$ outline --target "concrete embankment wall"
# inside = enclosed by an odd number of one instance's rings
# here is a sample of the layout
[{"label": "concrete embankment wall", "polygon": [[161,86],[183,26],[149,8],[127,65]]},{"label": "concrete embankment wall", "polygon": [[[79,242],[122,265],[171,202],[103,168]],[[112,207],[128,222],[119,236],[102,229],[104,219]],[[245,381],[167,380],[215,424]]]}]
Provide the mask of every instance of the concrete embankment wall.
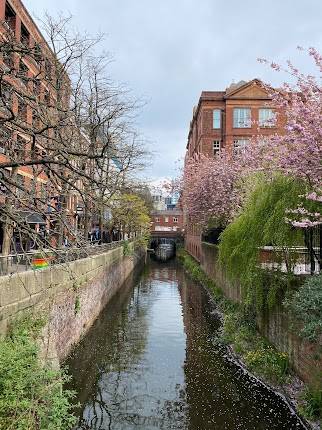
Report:
[{"label": "concrete embankment wall", "polygon": [[11,320],[20,315],[28,309],[36,314],[45,316],[48,322],[43,332],[42,347],[44,356],[48,359],[61,362],[68,355],[72,348],[82,337],[114,294],[122,285],[135,268],[143,259],[145,254],[142,249],[134,249],[134,244],[129,244],[134,254],[130,256],[124,256],[122,246],[98,255],[55,266],[39,271],[28,271],[0,277],[0,334],[5,334]]},{"label": "concrete embankment wall", "polygon": [[[306,382],[313,385],[321,377],[322,371],[322,347],[318,344],[308,342],[301,338],[292,327],[292,320],[290,316],[280,303],[273,310],[268,311],[259,318],[257,322],[260,332],[280,351],[287,352],[290,358],[291,365],[299,376]],[[222,289],[226,297],[235,302],[241,302],[242,298],[242,294],[241,289],[237,282],[230,282],[218,262],[218,250],[216,246],[208,243],[202,243],[200,264],[209,277],[215,281],[218,287]]]}]

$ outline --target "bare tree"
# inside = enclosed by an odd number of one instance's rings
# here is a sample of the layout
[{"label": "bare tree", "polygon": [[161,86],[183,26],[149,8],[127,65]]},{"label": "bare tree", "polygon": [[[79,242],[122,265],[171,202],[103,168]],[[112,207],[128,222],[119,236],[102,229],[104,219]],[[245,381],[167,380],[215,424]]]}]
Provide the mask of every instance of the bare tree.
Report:
[{"label": "bare tree", "polygon": [[42,22],[42,28],[45,38],[33,42],[22,39],[18,41],[7,22],[2,22],[0,29],[0,52],[2,59],[0,66],[0,188],[0,219],[2,226],[1,251],[4,256],[13,251],[27,252],[30,248],[55,250],[61,247],[66,239],[79,247],[86,243],[88,233],[96,219],[102,232],[104,213],[108,211],[109,201],[131,181],[133,172],[141,167],[147,154],[144,145],[134,128],[135,113],[140,103],[132,98],[124,87],[114,84],[107,76],[109,59],[106,55],[94,57],[92,52],[103,36],[92,37],[72,31],[71,17],[59,16],[56,20],[47,15]]},{"label": "bare tree", "polygon": [[[89,140],[90,151],[93,155],[98,149],[102,156],[88,161],[87,170],[91,179],[86,187],[92,187],[90,193],[85,193],[83,201],[85,214],[84,219],[84,233],[86,233],[90,224],[96,221],[101,234],[103,228],[104,214],[110,210],[109,203],[116,193],[121,192],[123,187],[131,180],[132,173],[137,171],[144,166],[147,154],[145,147],[137,132],[133,128],[133,120],[138,109],[141,105],[140,101],[131,98],[129,92],[125,87],[113,84],[106,74],[106,70],[109,60],[108,56],[101,56],[100,58],[89,58],[83,66],[82,75],[86,81],[86,85],[81,87],[75,94],[75,105],[78,109],[78,124],[85,129]],[[96,219],[89,215],[95,213]]]}]

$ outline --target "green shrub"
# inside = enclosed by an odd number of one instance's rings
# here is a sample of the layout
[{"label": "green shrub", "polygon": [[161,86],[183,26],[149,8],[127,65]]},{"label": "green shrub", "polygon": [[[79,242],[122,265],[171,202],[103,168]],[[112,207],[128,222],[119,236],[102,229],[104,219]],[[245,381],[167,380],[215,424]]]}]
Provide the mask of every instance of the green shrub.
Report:
[{"label": "green shrub", "polygon": [[17,430],[66,430],[72,427],[75,422],[75,418],[71,413],[70,401],[73,395],[70,391],[63,390],[63,385],[68,379],[64,372],[52,370],[49,366],[43,366],[38,358],[39,350],[36,340],[44,321],[27,317],[14,324],[8,336],[0,341],[0,430],[12,429]]},{"label": "green shrub", "polygon": [[254,321],[254,317],[247,315],[242,308],[237,305],[226,311],[223,324],[222,333],[222,338],[224,342],[232,345],[235,352],[242,357],[249,370],[271,382],[282,382],[288,373],[289,369],[289,362],[287,354],[278,351],[257,333]]},{"label": "green shrub", "polygon": [[317,276],[313,276],[307,279],[303,285],[294,293],[286,298],[284,302],[285,306],[291,313],[302,325],[300,332],[301,336],[311,341],[317,341],[322,334],[322,274]]},{"label": "green shrub", "polygon": [[[266,178],[262,175],[254,178],[254,186],[247,200],[241,213],[223,232],[220,237],[219,252],[219,261],[230,278],[237,280],[242,284],[244,302],[248,306],[252,306],[260,312],[266,306],[273,307],[280,299],[293,280],[293,268],[297,258],[296,253],[288,252],[291,247],[303,244],[303,236],[301,231],[295,229],[285,221],[287,209],[295,208],[302,203],[300,195],[306,194],[306,187],[304,183],[298,180],[277,175],[272,178]],[[262,269],[260,263],[260,248],[267,245],[278,246],[280,250],[274,257],[277,267],[270,271]],[[281,272],[282,263],[286,263],[287,275]]]},{"label": "green shrub", "polygon": [[122,247],[123,245],[123,255],[126,257],[131,256],[133,255],[133,251],[129,242],[130,241],[124,241]]},{"label": "green shrub", "polygon": [[289,365],[288,354],[281,352],[279,352],[271,346],[262,343],[261,345],[259,344],[257,348],[246,353],[244,357],[246,363],[250,370],[251,370],[269,380],[273,382],[282,382],[287,374],[289,369]]},{"label": "green shrub", "polygon": [[[318,419],[322,418],[322,388],[320,382],[319,387],[311,387],[306,389],[303,396],[304,404],[302,407],[303,414],[310,419]],[[320,379],[321,377],[322,375],[320,375]]]}]

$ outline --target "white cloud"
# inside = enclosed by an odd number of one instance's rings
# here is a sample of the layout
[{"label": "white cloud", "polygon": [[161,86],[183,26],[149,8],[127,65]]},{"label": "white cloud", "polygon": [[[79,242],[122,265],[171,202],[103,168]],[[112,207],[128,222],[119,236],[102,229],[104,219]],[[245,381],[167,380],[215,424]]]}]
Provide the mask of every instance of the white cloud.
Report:
[{"label": "white cloud", "polygon": [[69,11],[75,16],[75,23],[81,31],[96,32],[100,30],[108,35],[102,47],[113,54],[116,60],[111,66],[111,72],[114,78],[123,82],[127,82],[137,96],[144,96],[150,101],[140,116],[140,124],[143,134],[153,142],[153,149],[158,152],[152,169],[147,171],[150,177],[175,175],[174,162],[184,154],[189,123],[193,106],[198,100],[201,90],[222,90],[233,80],[250,79],[257,77],[279,85],[283,77],[273,72],[267,67],[257,63],[258,56],[281,62],[295,58],[295,63],[309,71],[308,58],[295,52],[297,45],[314,46],[322,50],[321,24],[322,20],[322,2],[315,0],[273,0],[269,2],[250,0],[203,0],[198,2],[194,0],[165,0],[161,1],[145,0],[94,0],[90,2],[82,0],[24,0],[28,9],[40,16],[45,9],[52,13],[56,11]]}]

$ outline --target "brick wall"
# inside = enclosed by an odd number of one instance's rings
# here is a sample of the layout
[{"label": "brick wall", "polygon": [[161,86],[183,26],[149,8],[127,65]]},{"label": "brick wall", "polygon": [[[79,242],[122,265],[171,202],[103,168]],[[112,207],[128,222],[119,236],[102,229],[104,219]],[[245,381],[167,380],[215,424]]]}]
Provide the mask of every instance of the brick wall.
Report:
[{"label": "brick wall", "polygon": [[[32,310],[35,314],[47,316],[48,322],[43,333],[43,340],[42,349],[45,356],[53,361],[62,361],[89,328],[110,299],[121,286],[139,263],[144,255],[142,250],[136,249],[133,257],[123,257],[123,247],[119,247],[103,254],[78,260],[64,265],[55,266],[39,271],[28,271],[6,276],[0,277],[0,334],[5,334],[10,321],[28,310]],[[76,312],[76,303],[79,303],[79,308]]]},{"label": "brick wall", "polygon": [[[293,320],[280,303],[273,311],[267,312],[260,317],[257,322],[260,331],[278,350],[289,353],[290,361],[292,366],[298,375],[307,383],[315,383],[322,371],[322,360],[320,346],[306,341],[299,337],[291,327]],[[200,262],[202,267],[209,277],[215,281],[218,286],[222,289],[226,297],[236,302],[241,302],[241,290],[239,285],[228,280],[224,272],[220,267],[217,260],[218,255],[217,246],[202,242],[201,247],[202,250]]]}]

